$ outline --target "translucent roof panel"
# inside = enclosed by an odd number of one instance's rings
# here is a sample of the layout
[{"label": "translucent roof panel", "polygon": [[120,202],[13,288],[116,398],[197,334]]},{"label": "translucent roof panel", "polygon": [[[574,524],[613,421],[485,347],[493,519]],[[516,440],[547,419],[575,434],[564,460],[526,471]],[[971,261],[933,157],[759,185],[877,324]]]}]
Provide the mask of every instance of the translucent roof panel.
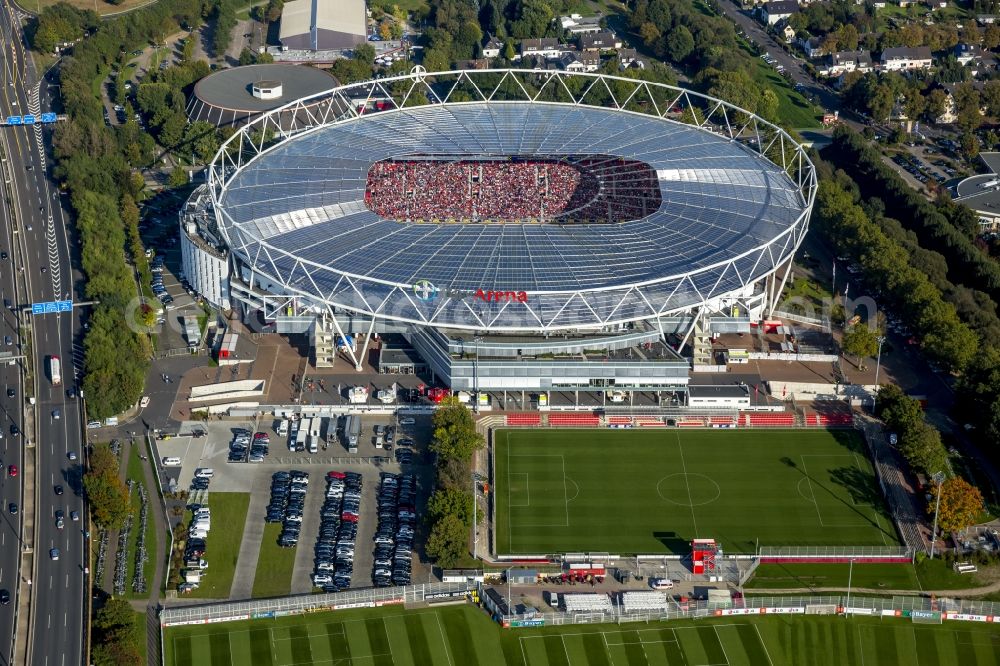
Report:
[{"label": "translucent roof panel", "polygon": [[[426,106],[374,113],[312,130],[284,141],[249,163],[231,178],[221,198],[220,223],[236,253],[263,272],[328,298],[346,285],[379,284],[390,301],[424,280],[443,290],[516,290],[537,293],[627,290],[637,284],[664,299],[734,287],[772,269],[779,254],[790,245],[782,240],[773,255],[761,250],[796,226],[807,206],[797,186],[782,169],[741,144],[714,133],[664,119],[596,107],[546,103],[492,102]],[[383,219],[365,204],[367,177],[372,165],[383,160],[424,159],[429,155],[470,160],[503,156],[549,159],[572,156],[610,156],[645,162],[655,174],[662,201],[654,212],[632,221],[592,223],[423,223]],[[588,304],[566,303],[559,320],[576,317]],[[408,297],[399,307],[427,308]],[[745,253],[747,257],[728,269],[726,263]],[[684,274],[709,271],[688,282]],[[594,309],[605,308],[595,295]],[[645,302],[633,293],[628,301]]]}]

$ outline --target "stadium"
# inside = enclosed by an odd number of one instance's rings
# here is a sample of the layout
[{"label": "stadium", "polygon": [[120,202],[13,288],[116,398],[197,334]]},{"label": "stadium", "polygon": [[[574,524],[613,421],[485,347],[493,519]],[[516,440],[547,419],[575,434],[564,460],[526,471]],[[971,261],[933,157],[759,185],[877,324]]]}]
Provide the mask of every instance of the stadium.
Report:
[{"label": "stadium", "polygon": [[360,369],[373,333],[400,333],[411,347],[395,350],[404,367],[417,355],[435,377],[455,390],[543,391],[557,387],[574,391],[639,390],[684,395],[691,363],[681,352],[714,332],[742,332],[770,313],[794,253],[806,233],[816,188],[816,173],[804,150],[781,129],[732,104],[679,88],[615,76],[517,70],[427,72],[418,67],[407,75],[342,86],[308,96],[257,117],[228,140],[209,167],[207,185],[194,193],[181,217],[183,266],[192,286],[210,302],[274,332],[309,334],[316,367],[333,366],[339,353]]}]

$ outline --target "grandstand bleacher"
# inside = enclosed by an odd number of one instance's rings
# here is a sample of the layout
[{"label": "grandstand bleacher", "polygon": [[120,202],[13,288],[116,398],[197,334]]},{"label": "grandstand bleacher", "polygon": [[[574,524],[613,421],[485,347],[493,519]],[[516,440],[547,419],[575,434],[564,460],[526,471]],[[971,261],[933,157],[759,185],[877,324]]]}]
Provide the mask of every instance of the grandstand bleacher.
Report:
[{"label": "grandstand bleacher", "polygon": [[477,159],[430,156],[421,159],[385,160],[373,164],[368,173],[365,202],[369,209],[385,218],[415,222],[537,222],[586,223],[621,222],[641,218],[658,209],[662,198],[654,170],[645,162],[601,155],[574,155],[556,159],[532,159],[515,156]]},{"label": "grandstand bleacher", "polygon": [[591,413],[553,413],[548,415],[548,422],[550,426],[596,427],[600,425],[600,417]]},{"label": "grandstand bleacher", "polygon": [[754,427],[791,427],[795,425],[795,414],[788,412],[776,412],[772,413],[768,412],[741,412],[739,416],[739,424]]},{"label": "grandstand bleacher", "polygon": [[573,594],[560,594],[560,604],[565,611],[569,612],[610,612],[614,609],[611,599],[607,594],[593,593],[577,593]]},{"label": "grandstand bleacher", "polygon": [[622,592],[620,596],[620,605],[623,612],[628,613],[635,612],[662,611],[666,609],[668,605],[667,594],[663,592],[651,591],[630,591]]},{"label": "grandstand bleacher", "polygon": [[538,413],[515,413],[506,415],[506,425],[511,426],[523,426],[536,427],[541,424],[541,415]]}]

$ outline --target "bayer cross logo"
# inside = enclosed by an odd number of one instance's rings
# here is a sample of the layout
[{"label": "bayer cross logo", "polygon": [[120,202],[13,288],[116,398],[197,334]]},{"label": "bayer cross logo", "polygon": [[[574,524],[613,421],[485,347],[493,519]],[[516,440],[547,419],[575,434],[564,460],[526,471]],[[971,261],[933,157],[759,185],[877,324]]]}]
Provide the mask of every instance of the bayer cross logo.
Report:
[{"label": "bayer cross logo", "polygon": [[438,289],[433,283],[427,280],[419,280],[412,285],[414,293],[418,299],[425,301],[433,300],[438,294]]}]

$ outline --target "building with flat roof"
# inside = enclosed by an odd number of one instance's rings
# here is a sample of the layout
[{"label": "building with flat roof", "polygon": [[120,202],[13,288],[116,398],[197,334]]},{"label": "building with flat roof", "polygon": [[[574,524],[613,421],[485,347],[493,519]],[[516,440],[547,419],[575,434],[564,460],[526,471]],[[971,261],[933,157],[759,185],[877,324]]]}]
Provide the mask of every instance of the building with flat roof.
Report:
[{"label": "building with flat roof", "polygon": [[284,4],[281,16],[279,39],[283,47],[296,50],[311,50],[315,51],[343,49],[350,49],[367,41],[367,24],[365,0],[293,0]]}]

